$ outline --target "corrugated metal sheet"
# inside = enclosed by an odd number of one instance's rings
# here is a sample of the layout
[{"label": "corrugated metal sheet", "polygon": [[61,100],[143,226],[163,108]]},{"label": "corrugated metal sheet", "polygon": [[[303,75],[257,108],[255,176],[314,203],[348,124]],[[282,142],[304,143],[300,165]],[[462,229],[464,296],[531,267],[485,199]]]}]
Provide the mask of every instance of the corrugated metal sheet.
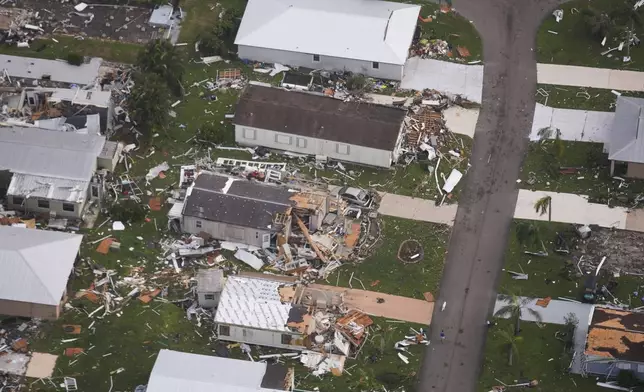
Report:
[{"label": "corrugated metal sheet", "polygon": [[154,365],[147,387],[147,392],[255,392],[259,391],[272,392],[277,392],[280,390],[261,388],[262,381],[267,372],[267,363],[256,362],[179,352],[162,349],[159,353]]},{"label": "corrugated metal sheet", "polygon": [[8,194],[23,197],[34,197],[78,203],[84,201],[89,185],[89,181],[72,180],[49,177],[36,176],[18,173],[13,175],[7,192]]},{"label": "corrugated metal sheet", "polygon": [[16,173],[22,173],[41,176],[63,178],[79,180],[89,180],[96,165],[96,161],[105,143],[105,137],[93,134],[80,134],[68,132],[58,132],[33,128],[12,127],[14,128],[0,128],[0,168],[10,170]]},{"label": "corrugated metal sheet", "polygon": [[405,63],[416,26],[421,6],[416,5],[368,0],[300,0],[296,2],[288,0],[249,0],[235,41],[235,45],[241,45],[303,53],[401,65]]},{"label": "corrugated metal sheet", "polygon": [[625,97],[619,96],[617,102],[615,116],[608,148],[609,152],[609,159],[614,160],[628,162],[644,163],[644,113],[642,109],[644,106],[644,98]]},{"label": "corrugated metal sheet", "polygon": [[0,226],[0,282],[0,299],[51,305],[59,304],[78,253],[83,236],[74,234],[51,231]]},{"label": "corrugated metal sheet", "polygon": [[40,59],[36,58],[5,55],[0,55],[0,69],[5,69],[11,77],[37,79],[42,79],[43,75],[49,75],[52,81],[83,85],[92,84],[98,76],[99,67],[102,63],[102,59],[93,57],[89,63],[78,66],[71,65],[65,61]]},{"label": "corrugated metal sheet", "polygon": [[225,285],[215,317],[215,322],[220,323],[283,332],[288,332],[287,323],[289,312],[291,308],[291,303],[282,303],[278,290],[280,286],[289,285],[282,282],[255,278],[235,276],[229,276]]}]

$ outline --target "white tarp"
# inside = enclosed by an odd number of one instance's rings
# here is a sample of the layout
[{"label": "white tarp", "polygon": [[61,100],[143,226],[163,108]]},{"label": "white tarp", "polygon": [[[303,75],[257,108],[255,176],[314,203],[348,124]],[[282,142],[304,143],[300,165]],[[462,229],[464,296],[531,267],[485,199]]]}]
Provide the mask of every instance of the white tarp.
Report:
[{"label": "white tarp", "polygon": [[463,174],[459,171],[453,168],[449,176],[446,180],[444,185],[443,186],[443,190],[449,193],[452,192],[463,176]]},{"label": "white tarp", "polygon": [[254,255],[242,249],[238,249],[234,255],[234,257],[255,269],[256,270],[260,270],[264,265],[263,261]]}]

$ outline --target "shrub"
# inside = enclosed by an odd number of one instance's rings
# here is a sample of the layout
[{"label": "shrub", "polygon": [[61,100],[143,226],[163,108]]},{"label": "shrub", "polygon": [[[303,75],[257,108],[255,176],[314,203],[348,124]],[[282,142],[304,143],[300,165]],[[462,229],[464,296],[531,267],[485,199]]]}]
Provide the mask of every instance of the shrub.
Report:
[{"label": "shrub", "polygon": [[125,222],[134,223],[143,221],[146,215],[146,211],[142,204],[136,202],[132,200],[126,200],[112,205],[109,211],[110,218],[114,221],[118,221]]},{"label": "shrub", "polygon": [[66,59],[68,63],[72,65],[79,66],[83,64],[84,62],[84,56],[80,54],[73,52],[71,52],[67,54],[67,58]]}]

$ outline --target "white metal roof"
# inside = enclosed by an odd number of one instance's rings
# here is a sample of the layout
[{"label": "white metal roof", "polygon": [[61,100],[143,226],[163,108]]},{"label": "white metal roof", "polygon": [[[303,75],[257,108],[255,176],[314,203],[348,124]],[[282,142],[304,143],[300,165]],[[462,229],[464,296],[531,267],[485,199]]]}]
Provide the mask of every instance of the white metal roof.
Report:
[{"label": "white metal roof", "polygon": [[0,226],[0,282],[0,299],[50,305],[58,305],[66,288],[67,282],[77,256],[83,236],[69,233],[12,227]]},{"label": "white metal roof", "polygon": [[215,322],[240,326],[283,332],[288,332],[287,322],[291,304],[281,302],[278,290],[279,286],[289,286],[287,283],[265,279],[236,276],[229,276],[226,281],[215,317]]},{"label": "white metal roof", "polygon": [[616,111],[608,142],[609,159],[614,160],[627,162],[644,163],[644,110],[644,99],[640,98],[619,96],[617,100]]},{"label": "white metal roof", "polygon": [[52,93],[50,97],[48,97],[48,101],[52,103],[57,103],[63,101],[67,101],[79,105],[88,105],[107,108],[111,99],[111,91],[91,90],[85,90],[78,88],[74,89],[55,89]]},{"label": "white metal roof", "polygon": [[102,62],[101,58],[92,58],[89,63],[85,63],[78,66],[71,65],[62,60],[52,60],[6,55],[0,55],[0,70],[6,69],[10,77],[21,78],[42,79],[44,75],[49,75],[52,81],[83,85],[93,84],[97,78],[99,73],[99,68]]},{"label": "white metal roof", "polygon": [[153,11],[148,21],[149,24],[157,26],[158,25],[165,26],[169,26],[172,24],[171,20],[173,13],[173,7],[169,5],[164,5],[160,6],[157,6]]},{"label": "white metal roof", "polygon": [[280,50],[401,65],[405,64],[421,7],[417,5],[371,0],[249,0],[234,44]]},{"label": "white metal roof", "polygon": [[105,136],[90,134],[80,134],[69,132],[61,132],[25,127],[13,127],[11,128],[0,128],[0,170],[9,170],[13,172],[48,177],[62,178],[89,181],[96,166],[97,158],[100,154],[105,143]]},{"label": "white metal roof", "polygon": [[255,362],[180,352],[162,349],[159,353],[153,367],[147,387],[147,392],[255,392],[259,391],[270,392],[278,392],[278,390],[262,388],[261,384],[268,365],[264,362]]},{"label": "white metal roof", "polygon": [[47,177],[18,173],[14,173],[6,194],[27,198],[32,197],[44,198],[69,202],[74,203],[80,203],[85,199],[89,185],[89,181],[75,180]]}]

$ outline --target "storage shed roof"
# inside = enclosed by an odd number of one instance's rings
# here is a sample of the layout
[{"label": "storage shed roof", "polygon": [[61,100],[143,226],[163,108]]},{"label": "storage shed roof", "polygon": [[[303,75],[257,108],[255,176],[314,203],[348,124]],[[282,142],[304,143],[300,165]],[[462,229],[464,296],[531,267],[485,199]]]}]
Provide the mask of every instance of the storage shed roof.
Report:
[{"label": "storage shed roof", "polygon": [[234,120],[235,124],[290,134],[389,151],[393,150],[400,134],[406,111],[398,108],[359,102],[349,102],[305,92],[289,91],[281,89],[248,84],[238,103]]},{"label": "storage shed roof", "polygon": [[616,110],[613,125],[609,137],[608,149],[609,151],[609,159],[626,162],[644,163],[644,110],[644,99],[640,98],[628,97],[619,96],[617,100]]}]

